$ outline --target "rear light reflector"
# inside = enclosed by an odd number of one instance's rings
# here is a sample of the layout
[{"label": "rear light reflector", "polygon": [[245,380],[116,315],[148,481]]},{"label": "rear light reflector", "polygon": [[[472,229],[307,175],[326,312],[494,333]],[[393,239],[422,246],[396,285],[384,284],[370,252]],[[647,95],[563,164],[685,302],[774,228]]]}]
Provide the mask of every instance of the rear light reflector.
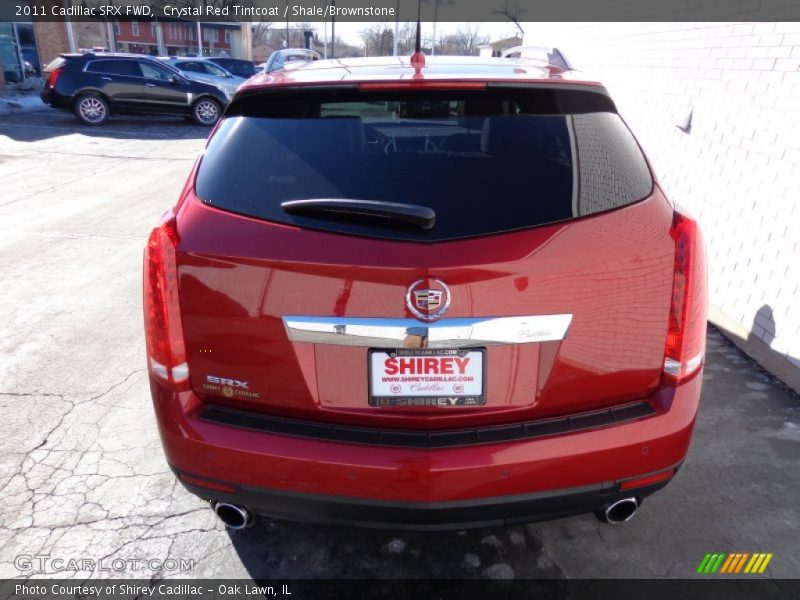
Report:
[{"label": "rear light reflector", "polygon": [[144,265],[144,299],[145,329],[149,368],[152,374],[170,384],[180,384],[188,381],[189,374],[179,307],[176,255],[178,236],[174,218],[171,218],[152,231],[145,250]]},{"label": "rear light reflector", "polygon": [[630,489],[650,485],[669,479],[674,476],[676,469],[672,468],[672,469],[651,475],[639,478],[628,480],[621,483],[620,489]]},{"label": "rear light reflector", "polygon": [[696,373],[703,363],[705,347],[707,308],[706,272],[704,250],[697,223],[676,211],[671,232],[671,236],[675,241],[674,275],[666,345],[664,357],[663,372],[666,379],[675,384],[681,383]]},{"label": "rear light reflector", "polygon": [[234,486],[220,482],[207,480],[202,478],[184,473],[179,473],[179,479],[187,484],[232,494],[237,493],[237,489]]},{"label": "rear light reflector", "polygon": [[58,78],[62,70],[63,69],[57,68],[50,72],[46,86],[50,88],[54,88],[56,84]]}]

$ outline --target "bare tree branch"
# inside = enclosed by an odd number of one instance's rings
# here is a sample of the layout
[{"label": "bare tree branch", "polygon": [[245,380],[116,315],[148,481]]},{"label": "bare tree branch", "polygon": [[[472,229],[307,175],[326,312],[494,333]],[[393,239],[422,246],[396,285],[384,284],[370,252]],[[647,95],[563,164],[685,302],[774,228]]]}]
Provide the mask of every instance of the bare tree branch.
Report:
[{"label": "bare tree branch", "polygon": [[524,37],[524,30],[519,23],[521,15],[526,11],[517,4],[511,4],[511,0],[505,0],[505,4],[502,8],[498,8],[493,11],[493,14],[501,15],[505,17],[515,25],[521,34]]}]

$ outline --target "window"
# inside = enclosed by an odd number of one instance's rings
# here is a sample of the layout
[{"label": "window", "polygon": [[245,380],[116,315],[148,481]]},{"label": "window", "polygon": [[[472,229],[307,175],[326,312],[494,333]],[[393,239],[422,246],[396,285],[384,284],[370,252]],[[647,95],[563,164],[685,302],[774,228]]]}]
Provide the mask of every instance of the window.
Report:
[{"label": "window", "polygon": [[[482,91],[336,92],[271,92],[268,102],[256,95],[235,101],[217,133],[210,140],[195,183],[198,196],[208,204],[242,214],[324,230],[395,239],[437,241],[516,230],[566,220],[623,206],[648,197],[652,188],[651,175],[638,145],[606,96],[586,91],[498,89]],[[436,226],[428,231],[376,223],[363,217],[348,220],[286,214],[280,207],[281,201],[314,198],[356,198],[415,204],[432,208],[437,214]]]},{"label": "window", "polygon": [[140,34],[139,23],[136,21],[132,21],[131,24],[131,28],[132,36],[138,37]]},{"label": "window", "polygon": [[180,62],[175,65],[179,70],[189,72],[202,73],[206,73],[203,63],[191,61],[187,61],[185,62]]},{"label": "window", "polygon": [[113,24],[113,28],[114,32],[115,35],[119,35],[121,31],[120,27],[120,23],[117,21],[116,20]]},{"label": "window", "polygon": [[151,35],[153,38],[157,38],[157,30],[155,22],[150,24]]},{"label": "window", "polygon": [[201,63],[205,73],[211,75],[218,77],[226,77],[227,75],[225,70],[209,62]]},{"label": "window", "polygon": [[204,41],[209,42],[217,42],[217,30],[213,28],[203,28],[203,37]]},{"label": "window", "polygon": [[98,60],[90,62],[87,66],[86,70],[90,72],[111,75],[141,77],[142,73],[136,60]]},{"label": "window", "polygon": [[143,76],[148,79],[153,79],[163,81],[171,81],[174,74],[172,71],[157,65],[147,62],[141,62],[140,65]]},{"label": "window", "polygon": [[229,30],[225,30],[224,34],[224,38],[225,44],[230,45],[231,41],[231,33]]},{"label": "window", "polygon": [[255,74],[255,64],[251,61],[219,57],[214,57],[213,63],[225,69],[234,75],[245,78],[249,78]]}]

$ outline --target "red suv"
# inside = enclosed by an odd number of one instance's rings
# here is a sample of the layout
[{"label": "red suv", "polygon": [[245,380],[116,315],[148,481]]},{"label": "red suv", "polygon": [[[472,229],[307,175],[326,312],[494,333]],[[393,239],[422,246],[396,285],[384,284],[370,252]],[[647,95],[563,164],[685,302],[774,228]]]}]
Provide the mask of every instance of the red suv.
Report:
[{"label": "red suv", "polygon": [[253,78],[239,90],[209,140],[177,203],[151,234],[144,258],[144,305],[151,390],[167,460],[186,489],[209,501],[228,527],[245,527],[257,513],[282,518],[373,526],[437,529],[512,523],[593,511],[608,522],[628,521],[646,496],[666,485],[686,457],[700,397],[706,326],[705,257],[698,226],[666,200],[639,146],[601,84],[511,60],[439,57],[426,63],[393,58],[307,62]]}]

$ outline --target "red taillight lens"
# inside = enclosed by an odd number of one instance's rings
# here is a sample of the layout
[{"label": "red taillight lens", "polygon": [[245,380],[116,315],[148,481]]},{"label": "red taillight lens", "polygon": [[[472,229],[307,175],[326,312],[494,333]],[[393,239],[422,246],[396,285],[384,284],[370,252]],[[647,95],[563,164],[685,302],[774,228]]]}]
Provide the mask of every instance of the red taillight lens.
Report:
[{"label": "red taillight lens", "polygon": [[47,87],[54,88],[56,84],[58,78],[61,72],[61,69],[57,68],[50,72],[47,83]]},{"label": "red taillight lens", "polygon": [[673,468],[666,471],[635,479],[628,480],[621,483],[620,489],[629,489],[654,484],[669,479],[674,475],[676,470]]},{"label": "red taillight lens", "polygon": [[233,486],[225,483],[207,480],[207,479],[180,472],[178,477],[187,484],[206,488],[232,494],[237,493],[237,489]]},{"label": "red taillight lens", "polygon": [[674,277],[664,362],[664,375],[667,380],[677,384],[691,377],[703,365],[705,346],[707,309],[706,271],[704,250],[697,223],[683,215],[675,213],[671,234],[675,242]]},{"label": "red taillight lens", "polygon": [[173,217],[152,231],[145,250],[144,267],[144,302],[145,328],[149,368],[152,374],[169,383],[175,384],[188,381],[189,375],[179,308],[176,254],[178,239],[175,221]]}]

